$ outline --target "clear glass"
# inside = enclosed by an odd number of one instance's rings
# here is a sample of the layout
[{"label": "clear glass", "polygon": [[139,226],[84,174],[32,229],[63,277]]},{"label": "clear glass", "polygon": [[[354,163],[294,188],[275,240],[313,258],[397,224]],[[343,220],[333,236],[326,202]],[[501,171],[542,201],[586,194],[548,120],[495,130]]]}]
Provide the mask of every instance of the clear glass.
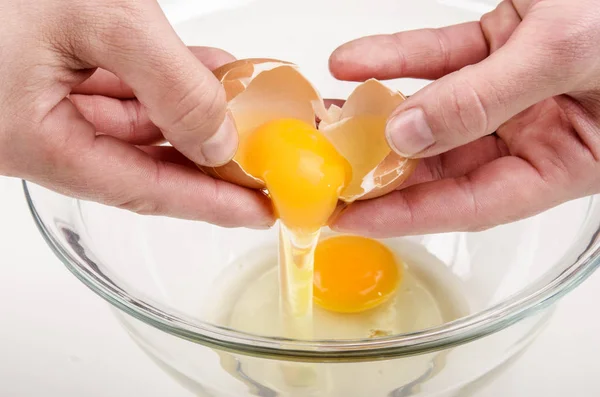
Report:
[{"label": "clear glass", "polygon": [[[583,281],[600,263],[600,247],[597,236],[600,224],[600,206],[596,196],[573,201],[528,219],[476,233],[447,233],[385,240],[389,244],[416,247],[419,254],[436,261],[460,285],[463,311],[459,317],[438,326],[374,339],[305,341],[277,338],[234,330],[214,320],[215,300],[224,299],[215,295],[215,287],[231,281],[231,266],[243,266],[257,249],[278,243],[277,230],[226,229],[203,223],[160,217],[143,216],[89,202],[75,200],[24,182],[25,194],[40,231],[59,258],[84,283],[114,306],[114,311],[132,337],[163,369],[200,396],[399,396],[452,396],[522,351],[544,325],[557,299]],[[395,0],[308,0],[301,2],[274,0],[223,0],[219,2],[191,2],[165,1],[163,5],[181,38],[189,45],[210,45],[224,48],[239,57],[279,58],[297,63],[325,97],[345,98],[356,84],[335,81],[326,70],[329,53],[340,43],[362,35],[437,26],[477,19],[497,2],[460,0],[406,2]],[[408,95],[428,82],[408,79],[388,82]]]},{"label": "clear glass", "polygon": [[[26,195],[34,217],[43,235],[56,254],[77,277],[116,308],[114,312],[137,344],[169,374],[200,396],[379,396],[452,396],[501,365],[527,346],[548,319],[555,301],[587,277],[600,263],[597,233],[600,222],[600,205],[595,197],[573,201],[529,219],[477,233],[452,233],[393,239],[388,243],[405,241],[421,246],[426,254],[435,257],[460,281],[468,310],[466,316],[434,328],[376,339],[300,341],[279,339],[245,333],[210,322],[215,305],[214,287],[232,276],[227,267],[265,243],[276,244],[277,232],[221,228],[204,223],[138,215],[125,211],[65,197],[35,185],[24,183]],[[307,370],[318,376],[306,386],[290,381],[283,374]]]}]

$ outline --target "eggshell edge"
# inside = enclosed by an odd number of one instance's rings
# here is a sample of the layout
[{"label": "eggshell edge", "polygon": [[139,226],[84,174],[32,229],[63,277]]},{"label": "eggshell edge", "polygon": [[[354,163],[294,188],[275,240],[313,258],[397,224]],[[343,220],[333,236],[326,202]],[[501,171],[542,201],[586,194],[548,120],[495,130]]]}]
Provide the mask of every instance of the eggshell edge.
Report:
[{"label": "eggshell edge", "polygon": [[[278,67],[285,66],[297,69],[297,65],[290,62],[269,58],[253,58],[234,61],[214,70],[213,74],[222,83],[227,94],[227,101],[231,100],[244,91],[252,80],[261,73]],[[390,150],[388,156],[366,176],[373,174],[374,179],[381,179],[401,168],[397,176],[390,181],[382,183],[376,182],[374,188],[362,194],[349,197],[340,197],[341,201],[348,203],[376,198],[392,192],[402,185],[410,176],[418,164],[418,160],[407,159]],[[252,189],[264,189],[266,185],[259,179],[254,177],[246,172],[237,161],[233,160],[223,166],[211,167],[197,165],[199,169],[209,176],[225,180]],[[377,80],[371,78],[355,88],[342,107],[333,105],[322,113],[314,103],[315,115],[321,119],[319,129],[323,131],[335,124],[353,116],[347,114],[348,109],[345,105],[359,94],[366,84],[376,83],[394,95],[399,95],[403,101],[407,98],[399,91],[394,91]],[[316,89],[314,90],[324,109],[324,102]],[[401,166],[390,166],[394,161],[403,162]],[[387,169],[392,171],[378,174],[377,171]],[[298,70],[299,75],[303,76]]]},{"label": "eggshell edge", "polygon": [[[418,160],[405,158],[397,154],[390,148],[389,154],[370,172],[364,176],[363,180],[369,177],[374,178],[374,187],[362,194],[350,196],[341,196],[340,200],[347,203],[351,202],[376,198],[387,194],[401,186],[410,176],[414,171],[419,162]],[[370,86],[383,89],[389,93],[391,97],[396,96],[402,99],[400,103],[408,98],[399,91],[393,90],[388,87],[376,79],[369,79],[359,85],[353,90],[344,104],[340,107],[333,105],[329,111],[330,118],[328,122],[319,124],[319,130],[326,134],[327,130],[335,128],[338,123],[342,123],[346,120],[358,115],[362,114],[359,102],[361,98],[368,94]],[[396,173],[398,169],[402,171],[389,181],[383,182],[379,182],[383,179],[387,179],[388,175]],[[399,162],[397,166],[392,165],[395,162]]]}]

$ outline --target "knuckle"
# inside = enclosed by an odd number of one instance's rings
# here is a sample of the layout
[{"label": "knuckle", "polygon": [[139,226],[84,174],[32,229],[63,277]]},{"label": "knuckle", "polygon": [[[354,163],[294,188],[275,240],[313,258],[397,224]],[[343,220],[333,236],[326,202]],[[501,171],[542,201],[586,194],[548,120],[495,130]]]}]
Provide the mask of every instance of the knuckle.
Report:
[{"label": "knuckle", "polygon": [[[128,192],[123,196],[127,198],[117,201],[116,207],[137,213],[141,215],[157,215],[166,214],[164,204],[159,199],[159,197],[155,197],[151,195],[146,195],[135,192]],[[156,166],[152,172],[148,179],[150,180],[151,186],[160,186],[162,178],[161,168],[165,166],[160,163],[156,163]]]},{"label": "knuckle", "polygon": [[443,70],[445,74],[450,71],[451,56],[449,39],[447,35],[443,29],[433,29],[432,31],[435,37],[438,46],[440,59],[443,59]]},{"label": "knuckle", "polygon": [[235,208],[235,198],[228,194],[223,189],[223,184],[221,181],[210,179],[211,183],[206,188],[204,201],[209,209],[208,213],[211,215],[207,219],[212,223],[224,226],[228,226],[232,224],[231,214],[227,211],[222,210],[221,205],[224,205],[224,208]]},{"label": "knuckle", "polygon": [[232,197],[226,197],[226,196],[221,188],[222,185],[219,181],[213,180],[213,182],[205,200],[212,207],[210,213],[210,221],[215,224],[226,226],[230,225],[232,221],[229,213],[221,210],[218,207],[223,203],[230,203]]},{"label": "knuckle", "polygon": [[226,103],[224,90],[213,88],[203,80],[182,91],[183,93],[180,97],[175,106],[177,116],[170,122],[167,130],[172,133],[185,134],[191,137],[195,140],[199,138],[203,140],[208,139],[221,123],[225,115],[225,107]]},{"label": "knuckle", "polygon": [[477,194],[474,188],[475,183],[469,173],[466,176],[454,179],[457,186],[463,194],[466,206],[464,210],[468,217],[471,221],[466,223],[466,230],[477,232],[484,231],[494,226],[495,224],[493,217],[494,215],[487,211]]},{"label": "knuckle", "polygon": [[144,197],[134,197],[118,203],[116,207],[123,209],[142,215],[151,215],[160,214],[161,208],[160,204],[155,201],[148,199]]},{"label": "knuckle", "polygon": [[[113,198],[111,205],[123,209],[142,215],[163,215],[168,213],[168,206],[163,201],[161,195],[152,195],[152,190],[146,186],[146,188],[133,191],[125,191],[115,198]],[[156,187],[160,188],[164,184],[163,169],[166,166],[162,163],[156,161],[155,166],[145,179],[151,187]]]},{"label": "knuckle", "polygon": [[583,180],[582,175],[575,175],[581,169],[585,169],[588,167],[574,167],[567,163],[563,154],[560,150],[561,146],[565,146],[569,143],[541,141],[539,143],[541,155],[530,159],[530,163],[534,166],[543,182],[549,186],[568,186],[574,180]]},{"label": "knuckle", "polygon": [[512,34],[517,27],[521,22],[521,18],[514,6],[511,0],[504,0],[493,10],[483,15],[480,19],[480,24],[483,35],[488,45],[489,52],[492,53],[502,47]]},{"label": "knuckle", "polygon": [[234,191],[229,188],[227,184],[221,181],[210,178],[204,187],[202,194],[203,210],[198,214],[198,218],[204,221],[223,227],[236,227],[240,225],[240,219],[236,216],[232,216],[232,213],[240,210],[241,206],[240,197]]},{"label": "knuckle", "polygon": [[483,26],[490,26],[495,20],[496,10],[494,10],[483,14],[480,19],[480,24]]},{"label": "knuckle", "polygon": [[127,120],[127,126],[125,134],[125,140],[132,142],[136,142],[139,134],[139,129],[143,122],[142,118],[142,114],[141,104],[137,101],[121,101],[125,109],[125,113],[128,115]]},{"label": "knuckle", "polygon": [[404,75],[407,68],[407,63],[408,63],[405,52],[405,45],[407,44],[402,41],[402,36],[399,32],[390,36],[391,40],[391,45],[394,51],[394,55],[393,63],[395,66],[398,75]]},{"label": "knuckle", "polygon": [[447,98],[441,105],[441,113],[446,131],[455,131],[465,138],[472,139],[480,136],[486,133],[489,127],[489,118],[481,96],[471,83],[460,80],[450,81],[444,87],[440,98]]}]

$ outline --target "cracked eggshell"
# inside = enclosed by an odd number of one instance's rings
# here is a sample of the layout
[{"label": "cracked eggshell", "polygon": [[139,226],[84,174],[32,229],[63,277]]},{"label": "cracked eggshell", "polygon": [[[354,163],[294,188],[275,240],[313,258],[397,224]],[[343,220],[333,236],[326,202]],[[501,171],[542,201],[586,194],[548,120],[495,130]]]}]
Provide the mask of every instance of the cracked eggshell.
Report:
[{"label": "cracked eggshell", "polygon": [[[392,112],[405,98],[401,93],[391,90],[376,80],[369,80],[359,85],[341,107],[333,105],[326,109],[324,102],[316,89],[299,71],[295,64],[275,59],[243,59],[224,65],[213,72],[223,85],[227,95],[228,107],[235,121],[241,141],[256,128],[269,121],[284,118],[294,118],[304,121],[318,128],[350,163],[353,170],[352,182],[342,193],[340,200],[348,202],[378,197],[395,189],[409,177],[416,165],[416,160],[409,160],[398,155],[389,148],[385,135],[385,122]],[[264,183],[246,172],[240,165],[236,156],[228,164],[218,167],[198,166],[207,174],[249,188],[265,188]],[[317,127],[316,119],[320,120]]]},{"label": "cracked eggshell", "polygon": [[392,90],[373,78],[357,86],[342,107],[333,107],[329,109],[327,121],[320,123],[319,129],[336,147],[340,154],[346,158],[352,166],[353,170],[352,180],[342,193],[340,200],[350,202],[378,197],[388,193],[399,187],[412,173],[416,167],[418,161],[400,156],[391,150],[387,142],[385,131],[386,123],[392,112],[407,98],[399,92]]},{"label": "cracked eggshell", "polygon": [[[216,77],[221,81],[227,95],[228,107],[236,124],[240,142],[244,139],[246,135],[268,121],[284,118],[295,118],[316,126],[315,117],[328,119],[328,114],[323,101],[316,89],[299,71],[297,65],[287,62],[274,59],[243,59],[224,65],[213,72]],[[239,163],[236,155],[228,164],[218,167],[198,166],[207,174],[250,188],[264,188],[264,183],[243,170]]]}]

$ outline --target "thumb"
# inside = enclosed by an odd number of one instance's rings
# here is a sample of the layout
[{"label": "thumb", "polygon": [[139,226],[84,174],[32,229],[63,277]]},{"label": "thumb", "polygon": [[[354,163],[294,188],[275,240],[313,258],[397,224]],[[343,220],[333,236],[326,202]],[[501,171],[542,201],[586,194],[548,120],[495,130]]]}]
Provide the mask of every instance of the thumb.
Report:
[{"label": "thumb", "polygon": [[499,126],[515,115],[546,98],[563,93],[564,85],[564,62],[557,59],[553,60],[546,46],[526,40],[520,40],[516,34],[514,39],[478,64],[467,66],[432,83],[408,99],[392,114],[387,123],[386,132],[389,144],[396,152],[407,157],[427,157],[439,154],[468,143],[496,131]]},{"label": "thumb", "polygon": [[[213,166],[224,164],[234,156],[238,143],[237,131],[233,120],[226,111],[226,96],[222,86],[209,69],[201,63],[180,39],[172,28],[156,1],[133,1],[127,0],[101,14],[95,13],[93,18],[104,18],[106,23],[95,23],[96,29],[93,33],[97,38],[94,46],[84,42],[77,48],[78,56],[82,57],[94,67],[100,67],[114,73],[132,89],[136,97],[145,108],[151,121],[162,130],[164,136],[175,148],[196,163]],[[80,19],[85,22],[87,17]]]}]

